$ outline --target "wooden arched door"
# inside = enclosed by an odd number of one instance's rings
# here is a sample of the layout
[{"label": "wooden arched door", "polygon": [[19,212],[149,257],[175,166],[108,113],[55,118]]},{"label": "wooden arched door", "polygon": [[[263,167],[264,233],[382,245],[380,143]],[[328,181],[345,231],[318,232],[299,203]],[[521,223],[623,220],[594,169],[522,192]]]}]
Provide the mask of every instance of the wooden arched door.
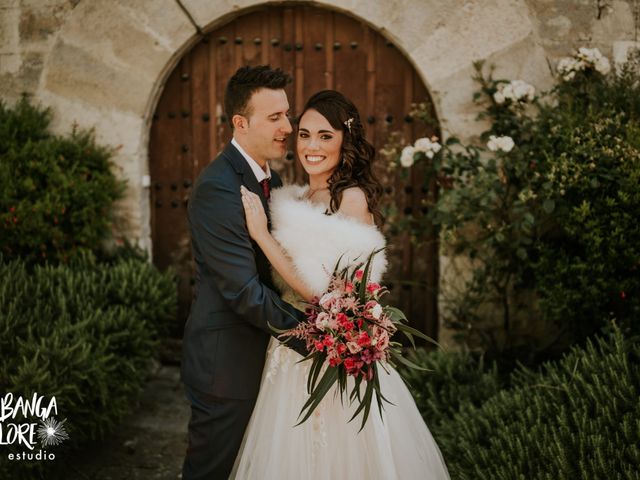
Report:
[{"label": "wooden arched door", "polygon": [[[167,81],[153,117],[150,140],[150,155],[153,261],[161,269],[172,265],[179,274],[180,317],[175,329],[178,334],[188,313],[193,281],[186,208],[191,187],[201,170],[211,161],[230,139],[231,133],[223,113],[223,93],[227,81],[240,66],[269,64],[290,73],[294,80],[286,89],[293,114],[299,113],[307,97],[319,90],[329,88],[339,90],[354,101],[366,123],[368,138],[378,150],[385,144],[391,132],[400,131],[408,141],[438,131],[414,124],[408,114],[412,103],[428,100],[428,92],[411,64],[394,45],[365,23],[341,13],[313,6],[294,5],[270,6],[251,10],[204,36],[179,62]],[[436,236],[431,234],[432,242],[417,250],[406,237],[391,238],[391,267],[385,280],[391,288],[390,300],[405,310],[413,324],[437,338],[437,289],[438,269]],[[418,177],[403,181],[386,171],[383,158],[379,158],[377,168],[386,186],[384,202],[400,214],[422,214],[422,199],[429,193]],[[286,158],[273,167],[289,182],[304,182],[304,172],[294,158],[292,144]]]}]

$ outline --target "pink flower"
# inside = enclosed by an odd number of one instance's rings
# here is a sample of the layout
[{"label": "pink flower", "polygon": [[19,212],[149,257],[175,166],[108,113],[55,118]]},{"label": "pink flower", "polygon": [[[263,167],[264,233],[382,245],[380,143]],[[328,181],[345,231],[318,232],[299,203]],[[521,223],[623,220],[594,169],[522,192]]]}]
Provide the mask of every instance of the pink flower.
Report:
[{"label": "pink flower", "polygon": [[330,316],[328,313],[324,312],[320,312],[317,316],[315,320],[316,324],[316,326],[322,330],[323,330],[328,327]]},{"label": "pink flower", "polygon": [[357,309],[358,305],[358,299],[353,297],[348,297],[344,299],[343,304],[344,309],[347,310],[355,311]]},{"label": "pink flower", "polygon": [[363,278],[364,272],[363,270],[357,270],[355,273],[355,278],[360,281]]},{"label": "pink flower", "polygon": [[314,345],[317,351],[323,351],[324,349],[324,345],[322,341],[316,341],[315,340]]},{"label": "pink flower", "polygon": [[372,332],[374,339],[372,343],[378,351],[384,351],[388,347],[389,343],[389,334],[385,329],[375,326]]},{"label": "pink flower", "polygon": [[336,350],[339,355],[343,355],[347,350],[347,346],[346,345],[342,343],[338,343],[335,347]]},{"label": "pink flower", "polygon": [[332,291],[325,294],[320,298],[319,303],[320,306],[326,309],[330,309],[330,308],[335,301],[339,296],[339,293],[336,291]]},{"label": "pink flower", "polygon": [[348,292],[348,294],[353,292],[354,286],[352,283],[348,282],[347,282],[344,289],[347,294]]},{"label": "pink flower", "polygon": [[358,343],[352,341],[348,341],[346,345],[350,353],[354,354],[359,353],[362,349],[362,347],[358,345]]}]

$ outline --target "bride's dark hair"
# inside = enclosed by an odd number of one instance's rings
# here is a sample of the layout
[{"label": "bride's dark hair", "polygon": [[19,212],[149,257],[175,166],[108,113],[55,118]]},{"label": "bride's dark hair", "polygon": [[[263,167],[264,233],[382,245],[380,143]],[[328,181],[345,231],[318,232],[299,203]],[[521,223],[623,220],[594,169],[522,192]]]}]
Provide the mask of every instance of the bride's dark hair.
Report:
[{"label": "bride's dark hair", "polygon": [[311,109],[315,110],[325,117],[332,127],[343,132],[343,139],[341,149],[341,160],[338,166],[329,179],[328,184],[331,197],[329,211],[334,212],[338,210],[341,204],[343,191],[348,188],[358,186],[365,194],[369,210],[373,214],[376,225],[381,226],[384,220],[379,207],[379,202],[383,192],[383,187],[372,171],[372,165],[375,155],[375,148],[366,139],[363,125],[358,111],[354,104],[342,94],[333,90],[323,90],[310,97],[298,119],[302,118],[305,112]]}]

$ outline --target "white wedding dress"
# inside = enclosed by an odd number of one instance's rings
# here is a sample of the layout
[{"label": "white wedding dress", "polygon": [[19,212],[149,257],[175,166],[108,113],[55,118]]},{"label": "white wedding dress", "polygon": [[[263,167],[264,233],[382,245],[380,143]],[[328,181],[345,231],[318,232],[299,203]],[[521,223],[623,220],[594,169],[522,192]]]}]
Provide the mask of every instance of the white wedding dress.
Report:
[{"label": "white wedding dress", "polygon": [[[356,405],[342,404],[334,386],[306,422],[296,427],[299,413],[307,398],[306,381],[311,362],[297,363],[302,357],[273,338],[269,346],[259,395],[231,476],[238,479],[345,480],[410,480],[414,479],[433,480],[450,479],[440,450],[422,418],[408,389],[395,369],[389,368],[390,374],[379,368],[381,391],[392,404],[385,403],[381,419],[375,400],[364,429],[358,433],[362,419],[361,414],[349,423]],[[338,215],[324,215],[325,207],[302,199],[307,187],[287,186],[272,192],[270,208],[273,234],[291,258],[301,278],[318,294],[326,291],[330,275],[339,257],[344,254],[342,265],[364,260],[373,250],[384,246],[384,237],[376,228]],[[372,264],[372,280],[379,281],[386,266],[384,255],[379,253]],[[299,301],[291,289],[283,285],[283,298],[294,304]]]}]

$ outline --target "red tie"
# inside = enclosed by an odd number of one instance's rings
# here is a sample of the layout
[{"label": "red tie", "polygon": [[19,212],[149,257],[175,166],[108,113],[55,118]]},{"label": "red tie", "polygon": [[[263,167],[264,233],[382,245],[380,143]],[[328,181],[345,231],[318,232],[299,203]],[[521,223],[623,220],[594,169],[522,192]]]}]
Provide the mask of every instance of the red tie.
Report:
[{"label": "red tie", "polygon": [[261,185],[263,190],[264,196],[266,200],[269,200],[270,196],[270,178],[266,178],[260,182]]}]

